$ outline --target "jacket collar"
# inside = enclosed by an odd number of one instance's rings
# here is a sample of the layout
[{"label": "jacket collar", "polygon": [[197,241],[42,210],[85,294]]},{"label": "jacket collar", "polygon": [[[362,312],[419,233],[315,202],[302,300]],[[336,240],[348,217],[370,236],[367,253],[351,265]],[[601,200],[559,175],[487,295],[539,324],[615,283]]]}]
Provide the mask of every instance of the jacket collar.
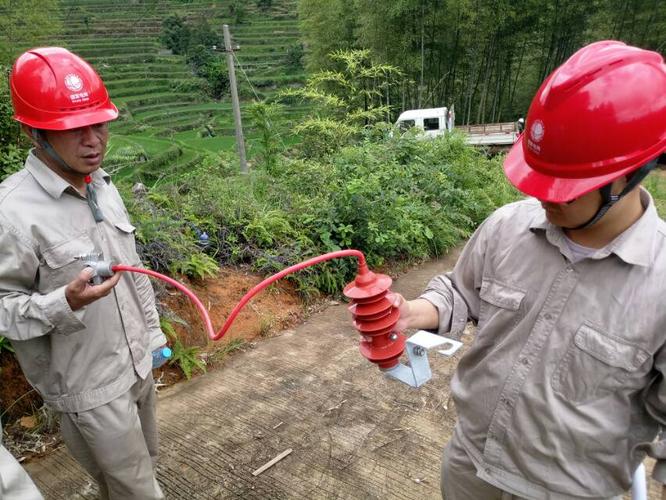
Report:
[{"label": "jacket collar", "polygon": [[[612,253],[628,264],[649,267],[653,261],[653,243],[658,231],[660,218],[657,213],[653,199],[646,189],[640,186],[640,199],[645,210],[641,217],[631,226],[607,245],[592,256],[593,259],[600,259],[606,257]],[[560,251],[568,250],[563,230],[559,227],[553,225],[546,219],[545,210],[537,210],[529,226],[532,232],[545,232],[547,238],[550,243],[560,248]]]},{"label": "jacket collar", "polygon": [[[34,150],[31,150],[25,165],[26,170],[31,174],[36,181],[49,195],[55,199],[59,199],[65,191],[69,190],[71,192],[80,195],[76,189],[69,183],[52,170],[34,154]],[[110,176],[101,168],[91,174],[93,181],[93,185],[98,185],[102,182],[110,184]]]}]

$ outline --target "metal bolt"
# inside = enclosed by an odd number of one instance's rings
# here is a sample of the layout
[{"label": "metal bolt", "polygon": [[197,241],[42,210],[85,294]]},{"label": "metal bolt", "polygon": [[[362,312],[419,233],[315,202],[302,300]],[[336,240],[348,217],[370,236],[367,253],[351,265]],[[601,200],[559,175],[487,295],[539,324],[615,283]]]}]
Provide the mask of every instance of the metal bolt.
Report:
[{"label": "metal bolt", "polygon": [[423,347],[419,346],[415,346],[413,349],[413,351],[414,355],[418,356],[422,356],[425,354],[425,350]]},{"label": "metal bolt", "polygon": [[398,334],[396,333],[391,333],[389,336],[389,340],[394,341],[396,341],[398,338]]}]

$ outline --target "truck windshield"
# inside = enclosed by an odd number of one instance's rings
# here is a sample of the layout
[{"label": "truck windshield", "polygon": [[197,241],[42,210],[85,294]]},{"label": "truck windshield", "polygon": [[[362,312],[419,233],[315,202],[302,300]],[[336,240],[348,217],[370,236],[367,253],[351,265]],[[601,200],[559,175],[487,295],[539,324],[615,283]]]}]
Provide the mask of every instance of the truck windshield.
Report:
[{"label": "truck windshield", "polygon": [[399,122],[399,127],[401,131],[405,131],[415,126],[415,121],[413,120],[404,120]]}]

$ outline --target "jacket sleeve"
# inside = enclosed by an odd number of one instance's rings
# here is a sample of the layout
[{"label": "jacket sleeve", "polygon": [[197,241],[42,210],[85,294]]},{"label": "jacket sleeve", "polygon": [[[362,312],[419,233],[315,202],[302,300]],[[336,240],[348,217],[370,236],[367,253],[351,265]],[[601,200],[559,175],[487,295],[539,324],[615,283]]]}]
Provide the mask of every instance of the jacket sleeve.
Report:
[{"label": "jacket sleeve", "polygon": [[655,362],[654,366],[657,373],[648,387],[645,393],[645,404],[647,412],[661,425],[661,432],[659,437],[647,447],[648,455],[657,460],[652,475],[655,480],[666,485],[666,378],[666,345],[662,347],[655,357]]},{"label": "jacket sleeve", "polygon": [[488,235],[494,225],[491,216],[478,228],[465,246],[452,272],[437,276],[430,281],[425,291],[420,297],[429,301],[436,307],[439,317],[439,327],[437,333],[441,335],[450,332],[456,339],[461,335],[469,319],[478,320],[480,303],[479,292],[481,285]]},{"label": "jacket sleeve", "polygon": [[31,246],[26,242],[9,226],[0,223],[0,335],[12,340],[26,340],[52,333],[68,334],[85,329],[82,319],[84,310],[73,312],[65,298],[65,285],[46,294],[35,293],[34,288],[38,275],[39,259]]}]

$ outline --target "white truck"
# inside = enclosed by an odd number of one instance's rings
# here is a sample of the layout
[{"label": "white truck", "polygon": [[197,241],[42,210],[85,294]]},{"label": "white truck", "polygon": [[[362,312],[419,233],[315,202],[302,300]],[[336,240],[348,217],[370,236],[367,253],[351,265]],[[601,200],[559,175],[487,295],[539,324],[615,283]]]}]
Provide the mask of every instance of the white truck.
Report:
[{"label": "white truck", "polygon": [[[408,110],[401,113],[398,118],[396,124],[402,132],[414,127],[421,129],[427,137],[437,137],[453,130],[455,122],[455,113],[452,105],[450,109],[445,107]],[[485,146],[504,146],[513,144],[517,138],[524,122],[522,118],[517,122],[511,122],[461,126],[460,129],[467,134],[467,142],[472,145]]]}]

